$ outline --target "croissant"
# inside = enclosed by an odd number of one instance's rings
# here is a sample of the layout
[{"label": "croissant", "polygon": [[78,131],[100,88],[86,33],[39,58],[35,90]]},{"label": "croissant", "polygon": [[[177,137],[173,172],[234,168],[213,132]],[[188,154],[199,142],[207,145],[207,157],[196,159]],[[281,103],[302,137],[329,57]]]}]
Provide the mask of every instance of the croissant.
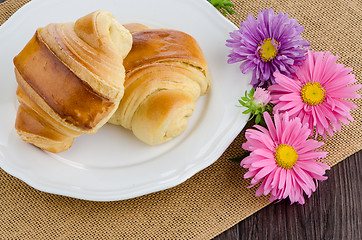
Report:
[{"label": "croissant", "polygon": [[123,95],[125,74],[123,60],[131,49],[132,43],[132,37],[129,31],[125,28],[109,13],[105,11],[96,11],[79,19],[74,23],[53,23],[36,30],[35,34],[20,53],[14,58],[15,74],[18,85],[17,96],[20,105],[18,109],[15,125],[18,135],[25,141],[48,151],[57,153],[69,149],[75,137],[85,133],[89,134],[94,133],[103,125],[104,125],[116,110]]},{"label": "croissant", "polygon": [[183,132],[187,125],[187,118],[192,115],[195,105],[197,99],[208,91],[210,84],[210,80],[207,63],[201,50],[196,40],[192,37],[184,32],[168,29],[150,29],[146,26],[135,23],[123,25],[132,33],[133,41],[132,49],[125,59],[124,64],[126,72],[125,87],[125,92],[123,97],[117,110],[109,121],[111,124],[121,125],[126,128],[132,130],[135,136],[144,142],[150,145],[156,145],[167,141],[177,136]]}]

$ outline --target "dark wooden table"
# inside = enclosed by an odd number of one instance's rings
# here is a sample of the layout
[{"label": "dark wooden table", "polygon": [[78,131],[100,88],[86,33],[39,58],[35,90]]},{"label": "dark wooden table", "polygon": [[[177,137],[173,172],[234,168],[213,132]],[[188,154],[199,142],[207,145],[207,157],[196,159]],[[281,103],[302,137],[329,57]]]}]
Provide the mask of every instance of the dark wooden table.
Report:
[{"label": "dark wooden table", "polygon": [[290,205],[290,201],[284,200],[276,204],[271,204],[218,236],[214,240],[269,239],[325,239],[348,240],[362,240],[362,193],[361,189],[362,179],[362,151],[359,151],[345,160],[334,166],[331,170],[327,171],[328,180],[321,182],[316,192],[306,201],[305,205]]}]

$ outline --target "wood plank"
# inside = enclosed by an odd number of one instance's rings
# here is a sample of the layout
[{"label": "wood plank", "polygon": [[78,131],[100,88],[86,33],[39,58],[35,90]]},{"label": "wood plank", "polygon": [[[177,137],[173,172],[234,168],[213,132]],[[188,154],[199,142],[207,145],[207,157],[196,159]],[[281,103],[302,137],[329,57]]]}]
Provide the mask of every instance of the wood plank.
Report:
[{"label": "wood plank", "polygon": [[362,151],[358,152],[332,168],[327,174],[329,178],[327,181],[321,183],[316,193],[307,201],[305,206],[306,228],[307,236],[311,236],[315,239],[362,239],[361,230],[361,219],[362,214],[361,193],[362,174],[361,173]]},{"label": "wood plank", "polygon": [[239,230],[238,225],[235,225],[235,226],[224,232],[218,236],[213,239],[213,240],[217,240],[234,239],[236,240],[239,239]]},{"label": "wood plank", "polygon": [[268,206],[216,237],[215,240],[240,239],[308,239],[362,239],[362,198],[361,194],[362,174],[361,168],[362,160],[362,151],[361,150],[335,166],[329,171],[327,171],[328,180],[320,183],[316,192],[306,201],[305,205],[290,205],[290,201],[286,200]]}]

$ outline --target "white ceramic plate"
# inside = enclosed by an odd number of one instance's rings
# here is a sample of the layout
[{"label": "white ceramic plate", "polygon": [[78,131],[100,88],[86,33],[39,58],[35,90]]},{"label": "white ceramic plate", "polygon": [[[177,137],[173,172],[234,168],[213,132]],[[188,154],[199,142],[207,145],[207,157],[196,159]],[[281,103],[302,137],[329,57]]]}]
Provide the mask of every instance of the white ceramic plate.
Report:
[{"label": "white ceramic plate", "polygon": [[[242,75],[237,65],[227,65],[228,48],[224,46],[230,32],[237,28],[225,18],[205,0],[122,0],[118,1],[108,0],[47,0],[49,1],[33,0],[18,11],[7,21],[0,28],[0,167],[9,173],[37,189],[47,192],[88,200],[101,201],[109,201],[127,199],[169,188],[181,183],[199,171],[207,167],[217,160],[245,125],[248,117],[242,114],[242,108],[237,107],[237,101],[246,89],[250,89],[250,75]],[[13,70],[12,60],[31,38],[37,28],[52,22],[69,22],[98,9],[108,10],[122,23],[139,22],[152,27],[165,27],[183,31],[191,35],[199,42],[209,66],[212,82],[212,86],[209,93],[198,100],[194,113],[189,119],[187,130],[171,141],[156,147],[148,146],[136,139],[130,131],[107,124],[95,134],[81,136],[76,139],[71,149],[60,154],[52,154],[25,143],[19,138],[14,129],[14,125],[18,103],[15,94],[17,86]]]}]

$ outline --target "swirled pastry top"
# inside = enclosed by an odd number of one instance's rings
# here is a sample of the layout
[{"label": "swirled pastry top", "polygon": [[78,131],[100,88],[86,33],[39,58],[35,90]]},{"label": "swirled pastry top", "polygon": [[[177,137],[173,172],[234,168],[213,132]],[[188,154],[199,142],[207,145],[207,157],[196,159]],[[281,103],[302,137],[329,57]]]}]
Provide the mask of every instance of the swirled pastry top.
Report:
[{"label": "swirled pastry top", "polygon": [[126,70],[125,89],[125,93],[116,112],[109,121],[112,124],[120,125],[133,131],[136,137],[150,145],[156,145],[167,141],[179,135],[186,129],[187,123],[187,118],[192,115],[195,105],[197,99],[208,91],[211,82],[206,61],[200,47],[195,39],[189,35],[183,32],[171,29],[150,29],[146,26],[137,23],[125,24],[125,27],[132,33],[133,39],[133,45],[131,50],[123,62]]},{"label": "swirled pastry top", "polygon": [[46,26],[40,33],[41,37],[47,44],[50,50],[75,74],[99,94],[107,98],[116,99],[119,94],[123,95],[123,89],[124,73],[123,60],[130,50],[132,45],[132,36],[109,12],[103,11],[97,11],[79,19],[74,23],[53,23]]}]

